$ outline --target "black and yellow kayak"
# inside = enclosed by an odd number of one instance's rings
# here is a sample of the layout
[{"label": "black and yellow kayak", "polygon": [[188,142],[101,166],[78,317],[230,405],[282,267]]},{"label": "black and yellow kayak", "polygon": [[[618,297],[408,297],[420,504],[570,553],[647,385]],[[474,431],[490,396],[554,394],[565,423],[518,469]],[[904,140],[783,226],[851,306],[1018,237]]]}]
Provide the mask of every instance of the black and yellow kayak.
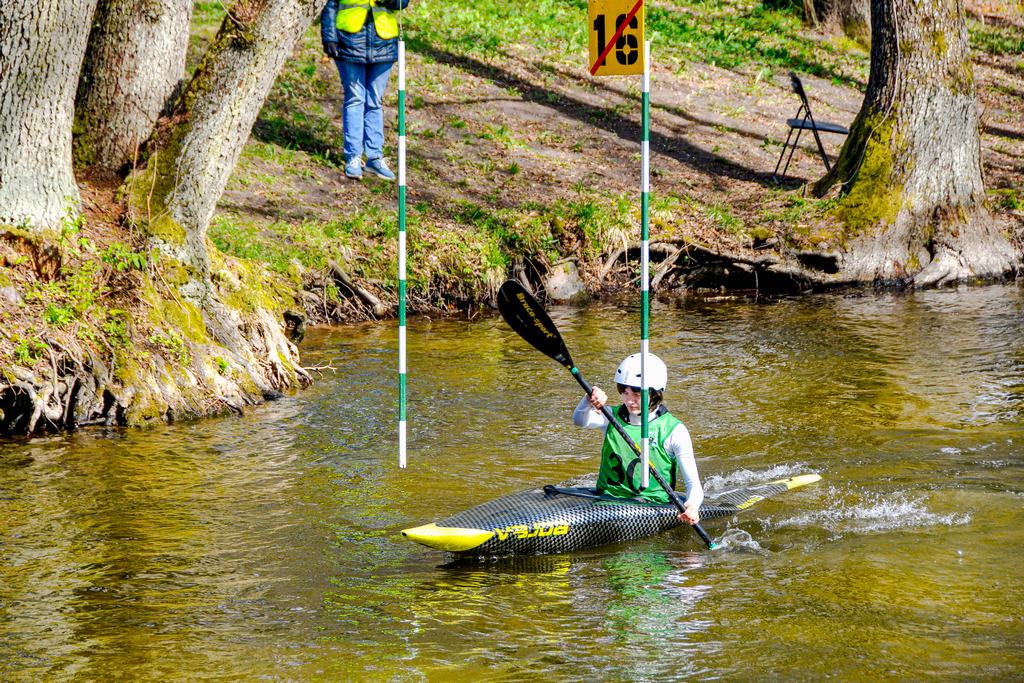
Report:
[{"label": "black and yellow kayak", "polygon": [[[682,525],[677,516],[677,507],[672,504],[654,504],[636,499],[616,498],[598,493],[590,481],[583,485],[569,486],[553,485],[503,496],[438,522],[403,530],[403,536],[429,547],[449,552],[458,557],[481,557],[543,554],[565,552],[650,536]],[[766,498],[821,480],[818,474],[806,474],[790,478],[742,487],[706,498],[700,509],[701,520],[732,516]]]}]

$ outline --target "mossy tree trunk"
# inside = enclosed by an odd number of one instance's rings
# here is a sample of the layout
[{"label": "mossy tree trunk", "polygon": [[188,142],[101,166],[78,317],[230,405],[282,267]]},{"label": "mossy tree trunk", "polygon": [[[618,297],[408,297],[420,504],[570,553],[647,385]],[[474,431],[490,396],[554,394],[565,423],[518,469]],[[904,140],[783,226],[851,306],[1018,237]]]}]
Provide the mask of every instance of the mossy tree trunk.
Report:
[{"label": "mossy tree trunk", "polygon": [[74,151],[76,164],[116,173],[122,172],[137,156],[138,147],[148,138],[158,117],[165,109],[184,76],[192,4],[191,0],[99,0],[76,97]]},{"label": "mossy tree trunk", "polygon": [[169,279],[187,304],[200,310],[205,329],[193,335],[193,341],[203,342],[207,334],[217,344],[210,354],[226,351],[244,368],[250,387],[244,379],[238,387],[250,398],[255,390],[267,396],[306,376],[299,364],[296,349],[283,335],[282,307],[241,264],[230,264],[209,242],[206,235],[211,218],[275,77],[320,9],[319,0],[241,0],[229,6],[226,18],[171,115],[159,122],[147,165],[129,178],[131,216],[149,233],[164,262]]},{"label": "mossy tree trunk", "polygon": [[831,31],[841,31],[850,38],[866,46],[870,44],[870,0],[804,0],[805,17],[808,22]]},{"label": "mossy tree trunk", "polygon": [[0,5],[0,224],[26,224],[31,230],[54,226],[69,212],[78,214],[80,197],[72,170],[72,126],[75,89],[85,52],[89,25],[96,6],[96,0],[4,0]]},{"label": "mossy tree trunk", "polygon": [[872,34],[871,67],[867,93],[834,169],[814,186],[819,197],[838,184],[843,195],[835,212],[843,243],[840,278],[886,284],[924,286],[1004,275],[1019,263],[1019,257],[984,205],[985,196],[981,170],[979,115],[962,0],[872,0]]},{"label": "mossy tree trunk", "polygon": [[239,158],[252,127],[278,72],[319,9],[317,0],[240,0],[228,8],[227,16],[197,70],[171,113],[161,124],[147,167],[133,186],[145,194],[145,202],[135,201],[133,209],[145,208],[148,227],[154,236],[176,249],[183,249],[184,261],[200,275],[208,275],[209,266],[206,233],[216,205]]}]

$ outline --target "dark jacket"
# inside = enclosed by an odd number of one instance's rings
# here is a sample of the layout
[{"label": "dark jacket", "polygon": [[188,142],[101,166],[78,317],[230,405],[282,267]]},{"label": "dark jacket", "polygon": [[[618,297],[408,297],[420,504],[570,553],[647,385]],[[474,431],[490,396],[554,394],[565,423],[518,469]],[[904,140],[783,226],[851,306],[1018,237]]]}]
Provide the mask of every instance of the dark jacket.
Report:
[{"label": "dark jacket", "polygon": [[[398,57],[397,38],[384,40],[378,36],[374,26],[372,12],[367,12],[367,18],[361,30],[355,33],[348,33],[337,29],[336,20],[339,7],[339,0],[328,0],[321,14],[321,37],[323,43],[334,42],[338,44],[340,61],[355,63],[395,62]],[[409,5],[409,0],[378,0],[377,5],[390,10],[403,9]]]}]

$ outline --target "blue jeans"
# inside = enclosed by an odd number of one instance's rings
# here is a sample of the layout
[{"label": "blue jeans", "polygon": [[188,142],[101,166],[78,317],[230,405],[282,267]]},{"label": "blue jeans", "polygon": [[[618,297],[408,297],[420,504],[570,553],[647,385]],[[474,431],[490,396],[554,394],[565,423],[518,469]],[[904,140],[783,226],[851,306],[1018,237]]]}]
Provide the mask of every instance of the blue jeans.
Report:
[{"label": "blue jeans", "polygon": [[346,162],[362,156],[364,152],[368,160],[382,158],[384,137],[382,103],[393,62],[387,62],[363,64],[335,60],[340,76],[344,93],[343,116],[344,142],[344,155]]}]

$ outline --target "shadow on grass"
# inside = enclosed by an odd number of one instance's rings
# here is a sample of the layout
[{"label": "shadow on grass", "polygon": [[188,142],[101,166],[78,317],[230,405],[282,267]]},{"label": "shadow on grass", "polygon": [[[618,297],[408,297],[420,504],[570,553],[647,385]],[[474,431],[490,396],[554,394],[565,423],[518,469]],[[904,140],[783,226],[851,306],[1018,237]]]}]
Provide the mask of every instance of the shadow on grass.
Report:
[{"label": "shadow on grass", "polygon": [[255,139],[287,149],[298,150],[308,154],[321,164],[333,168],[344,167],[342,131],[335,121],[325,115],[298,111],[291,104],[268,101],[253,127],[252,134]]},{"label": "shadow on grass", "polygon": [[[478,77],[490,80],[506,88],[515,88],[523,101],[541,104],[556,110],[568,117],[612,133],[625,140],[640,142],[641,136],[640,123],[615,112],[609,108],[596,106],[562,93],[555,93],[509,71],[468,56],[456,54],[439,48],[426,41],[414,38],[408,42],[413,50],[433,60],[471,73]],[[650,142],[652,149],[704,173],[764,184],[770,184],[770,172],[753,169],[716,154],[680,138],[661,134],[651,131]]]},{"label": "shadow on grass", "polygon": [[1012,130],[989,125],[987,125],[982,129],[985,134],[996,136],[1009,139],[1020,140],[1024,140],[1024,132],[1017,130]]}]

